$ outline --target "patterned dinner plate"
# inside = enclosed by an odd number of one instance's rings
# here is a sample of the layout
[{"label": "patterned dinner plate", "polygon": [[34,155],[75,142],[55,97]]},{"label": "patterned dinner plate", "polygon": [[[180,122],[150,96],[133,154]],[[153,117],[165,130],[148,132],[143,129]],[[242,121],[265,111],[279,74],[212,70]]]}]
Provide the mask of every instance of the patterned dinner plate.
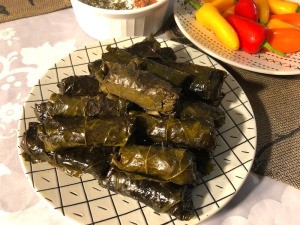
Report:
[{"label": "patterned dinner plate", "polygon": [[[195,216],[189,221],[180,221],[166,214],[157,214],[152,209],[137,201],[132,199],[101,188],[91,175],[84,175],[80,178],[72,177],[46,163],[33,164],[26,161],[20,156],[20,160],[27,178],[38,195],[64,216],[68,217],[81,224],[118,224],[149,225],[168,224],[172,225],[197,224],[216,213],[229,202],[241,187],[250,171],[255,154],[257,140],[256,123],[250,102],[241,87],[229,73],[225,80],[222,91],[226,94],[220,105],[226,113],[226,123],[217,132],[217,146],[214,153],[213,161],[214,169],[208,176],[203,177],[199,185],[193,189],[193,202],[195,210]],[[74,75],[88,75],[87,64],[101,57],[108,44],[121,48],[130,46],[134,43],[142,41],[145,37],[130,37],[98,42],[74,51],[58,62],[43,75],[30,93],[24,105],[23,117],[19,120],[18,135],[18,147],[22,138],[23,133],[28,127],[28,123],[36,120],[33,109],[36,103],[47,101],[53,92],[58,92],[57,83],[66,77]],[[168,40],[158,39],[162,47],[168,46],[173,48],[180,62],[190,61],[194,63],[224,70],[218,63],[204,53],[182,44]],[[19,148],[20,155],[23,151]]]},{"label": "patterned dinner plate", "polygon": [[227,48],[220,43],[213,32],[205,28],[195,20],[195,9],[184,0],[175,0],[174,15],[176,23],[183,34],[195,45],[203,51],[213,57],[224,62],[243,69],[265,74],[276,75],[300,75],[300,52],[289,54],[283,57],[271,52],[261,52],[254,54],[250,54],[240,50],[238,51],[233,51]]}]

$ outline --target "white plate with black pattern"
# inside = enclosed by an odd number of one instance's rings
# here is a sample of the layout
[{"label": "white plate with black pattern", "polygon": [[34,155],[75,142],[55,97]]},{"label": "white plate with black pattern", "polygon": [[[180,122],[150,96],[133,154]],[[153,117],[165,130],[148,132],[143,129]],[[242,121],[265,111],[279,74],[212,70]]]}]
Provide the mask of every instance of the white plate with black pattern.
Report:
[{"label": "white plate with black pattern", "polygon": [[[250,171],[254,159],[257,140],[256,121],[249,100],[240,86],[233,77],[229,74],[225,80],[222,91],[226,94],[220,105],[226,113],[226,124],[218,130],[217,141],[218,145],[215,150],[213,159],[214,169],[208,176],[203,177],[200,184],[193,191],[193,201],[195,209],[195,216],[189,221],[180,221],[166,214],[156,214],[152,209],[137,201],[114,193],[100,187],[95,179],[90,175],[84,175],[80,178],[72,177],[46,163],[33,164],[26,161],[20,156],[20,160],[26,176],[39,196],[64,216],[68,217],[81,224],[120,224],[149,225],[168,224],[172,225],[197,224],[213,215],[228,203],[241,187]],[[36,121],[33,109],[35,104],[48,100],[52,92],[58,92],[57,83],[66,77],[76,75],[88,75],[87,64],[100,58],[107,45],[111,44],[121,48],[130,46],[134,43],[142,41],[145,37],[130,37],[98,42],[86,46],[71,53],[66,57],[58,62],[43,76],[32,90],[24,105],[23,117],[19,120],[18,135],[18,147],[22,138],[23,133],[28,127],[29,122]],[[158,39],[162,47],[168,46],[173,48],[180,62],[190,61],[194,63],[225,70],[218,63],[204,53],[182,44],[168,40]],[[19,148],[20,155],[23,150]]]},{"label": "white plate with black pattern", "polygon": [[195,18],[195,14],[196,10],[184,0],[176,0],[174,8],[174,16],[176,23],[183,34],[195,45],[204,52],[217,59],[234,66],[247,70],[265,74],[276,75],[300,75],[300,52],[289,54],[283,57],[271,52],[262,51],[255,54],[250,54],[242,50],[234,51],[227,48],[222,44],[219,41],[213,32],[208,30],[197,22]]}]

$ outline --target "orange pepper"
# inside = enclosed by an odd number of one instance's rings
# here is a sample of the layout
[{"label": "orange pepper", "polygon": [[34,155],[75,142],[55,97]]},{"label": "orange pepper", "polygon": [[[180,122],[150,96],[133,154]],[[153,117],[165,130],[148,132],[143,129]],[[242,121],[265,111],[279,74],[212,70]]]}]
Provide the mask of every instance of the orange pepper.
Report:
[{"label": "orange pepper", "polygon": [[275,29],[269,29],[269,34],[267,40],[270,45],[277,50],[282,52],[285,53],[294,53],[300,51],[300,30],[291,28],[279,28]]},{"label": "orange pepper", "polygon": [[294,26],[294,25],[279,19],[273,18],[275,19],[270,19],[267,25],[267,26],[269,29],[284,28],[291,28],[300,30],[300,27]]},{"label": "orange pepper", "polygon": [[272,15],[271,14],[270,19],[278,19],[293,25],[296,26],[300,27],[300,13],[287,13],[289,14],[284,14]]}]

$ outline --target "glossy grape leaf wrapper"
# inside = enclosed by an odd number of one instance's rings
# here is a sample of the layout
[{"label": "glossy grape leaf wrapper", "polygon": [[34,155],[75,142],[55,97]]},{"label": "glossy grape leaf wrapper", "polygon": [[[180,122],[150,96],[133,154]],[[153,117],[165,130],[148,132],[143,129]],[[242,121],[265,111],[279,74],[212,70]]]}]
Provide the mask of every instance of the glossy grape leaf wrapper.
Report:
[{"label": "glossy grape leaf wrapper", "polygon": [[96,117],[100,118],[113,117],[118,117],[127,114],[128,108],[132,103],[118,97],[113,96],[109,96],[103,93],[99,93],[98,95],[94,96],[71,96],[52,93],[49,100],[50,101],[35,105],[35,113],[38,119],[42,121],[49,117],[59,116],[66,117]]},{"label": "glossy grape leaf wrapper", "polygon": [[113,159],[112,164],[121,170],[145,175],[159,180],[171,182],[181,185],[186,184],[194,184],[199,177],[196,167],[195,159],[193,153],[190,152],[184,149],[174,148],[161,147],[157,146],[146,146],[133,145],[121,147],[118,154]]},{"label": "glossy grape leaf wrapper", "polygon": [[133,55],[135,55],[145,59],[152,59],[156,61],[167,60],[176,61],[177,57],[174,51],[171,47],[161,47],[161,44],[155,39],[153,35],[148,35],[143,41],[135,43],[129,47],[124,49],[127,52]]},{"label": "glossy grape leaf wrapper", "polygon": [[171,143],[172,144],[179,147],[188,148],[199,149],[203,148],[208,149],[214,149],[216,145],[215,135],[216,136],[214,124],[207,121],[203,119],[180,119],[169,116],[161,117],[157,117],[149,115],[145,113],[139,112],[133,112],[133,114],[137,116],[138,120],[138,125],[140,130],[146,132],[146,135],[155,142],[161,142],[167,144]]},{"label": "glossy grape leaf wrapper", "polygon": [[159,62],[164,65],[189,74],[191,75],[190,81],[185,84],[184,91],[188,94],[194,95],[201,99],[215,101],[222,97],[222,93],[221,91],[224,80],[227,74],[225,71],[217,69],[199,65],[188,62],[184,63],[175,62],[173,61],[164,60]]},{"label": "glossy grape leaf wrapper", "polygon": [[[150,58],[139,57],[139,56],[130,53],[122,49],[116,48],[108,47],[108,52],[102,54],[102,61],[120,63],[124,65],[128,65],[132,61],[134,61],[140,69],[148,71],[156,75],[178,87],[181,87],[184,83],[190,76],[190,75],[185,72],[180,71],[164,65],[157,62]],[[104,68],[99,65],[99,61],[96,61],[89,64],[91,74],[99,74],[102,69]]]},{"label": "glossy grape leaf wrapper", "polygon": [[136,69],[134,65],[130,64],[126,66],[116,63],[112,63],[106,62],[109,69],[108,73],[105,77],[101,84],[101,89],[103,92],[112,94],[120,97],[130,101],[138,105],[143,108],[147,111],[156,111],[161,112],[167,114],[173,112],[176,106],[178,100],[180,96],[180,90],[176,88],[170,83],[147,71],[141,70]]},{"label": "glossy grape leaf wrapper", "polygon": [[104,146],[124,146],[134,131],[134,123],[135,119],[131,117],[121,117],[101,119],[91,118],[64,118],[54,118],[45,120],[43,123],[38,125],[38,137],[44,142],[46,151],[55,151],[59,149],[74,147],[93,146],[91,147]]},{"label": "glossy grape leaf wrapper", "polygon": [[90,76],[84,75],[86,76],[70,76],[63,79],[56,85],[59,89],[59,93],[63,95],[78,96],[83,96],[87,95],[94,96],[98,94],[99,92],[99,83],[96,79],[91,76]]},{"label": "glossy grape leaf wrapper", "polygon": [[112,167],[106,176],[99,180],[99,184],[103,187],[115,192],[131,198],[135,199],[145,204],[153,209],[157,213],[167,213],[181,220],[187,220],[191,219],[194,215],[194,211],[192,199],[191,187],[187,185],[177,185],[172,183],[158,182],[152,181],[140,176],[133,174],[117,170]]},{"label": "glossy grape leaf wrapper", "polygon": [[33,163],[42,161],[47,162],[63,171],[72,176],[80,176],[84,173],[90,173],[103,174],[107,172],[110,166],[111,159],[115,153],[114,147],[99,147],[95,148],[91,147],[73,148],[62,149],[54,152],[46,152],[44,146],[43,142],[38,138],[37,132],[37,128],[39,123],[35,122],[30,122],[28,130],[24,134],[22,139],[21,146],[24,152],[23,155],[27,160],[33,162]]},{"label": "glossy grape leaf wrapper", "polygon": [[213,122],[216,126],[217,128],[222,126],[225,122],[225,112],[220,108],[215,106],[209,105],[203,102],[199,101],[193,101],[187,100],[183,102],[181,111],[179,113],[180,118],[204,119]]},{"label": "glossy grape leaf wrapper", "polygon": [[21,147],[25,154],[23,154],[24,158],[28,161],[30,161],[36,163],[43,161],[52,161],[52,160],[51,156],[46,153],[44,143],[39,139],[37,131],[38,127],[40,123],[36,122],[30,122],[29,125],[28,129],[24,132],[21,143]]}]

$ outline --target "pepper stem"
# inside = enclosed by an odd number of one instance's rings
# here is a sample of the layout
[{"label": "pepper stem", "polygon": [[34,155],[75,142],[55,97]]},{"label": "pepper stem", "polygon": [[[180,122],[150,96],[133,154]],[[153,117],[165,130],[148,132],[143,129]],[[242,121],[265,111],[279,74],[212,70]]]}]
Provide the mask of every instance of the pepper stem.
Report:
[{"label": "pepper stem", "polygon": [[267,26],[267,23],[260,20],[259,19],[259,23],[263,25],[263,26]]},{"label": "pepper stem", "polygon": [[201,5],[199,3],[192,0],[186,0],[186,2],[187,2],[191,5],[197,10],[201,8]]},{"label": "pepper stem", "polygon": [[271,46],[268,42],[266,42],[263,44],[263,48],[264,47],[270,51],[275,53],[279,55],[284,57],[286,54],[287,53],[284,53],[280,51],[279,51]]}]

